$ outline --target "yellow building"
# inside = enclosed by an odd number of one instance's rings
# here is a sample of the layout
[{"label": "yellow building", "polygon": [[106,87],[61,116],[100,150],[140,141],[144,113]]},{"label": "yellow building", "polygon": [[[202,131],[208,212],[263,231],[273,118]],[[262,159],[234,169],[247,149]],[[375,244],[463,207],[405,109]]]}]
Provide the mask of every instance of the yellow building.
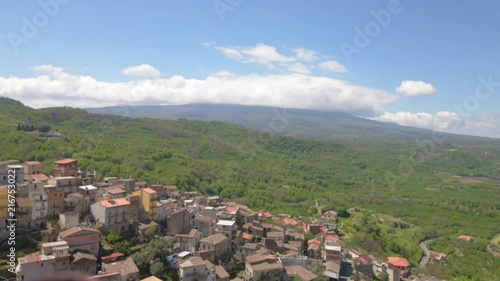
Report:
[{"label": "yellow building", "polygon": [[150,188],[143,188],[133,193],[134,195],[138,195],[140,198],[140,202],[141,206],[149,215],[149,219],[152,220],[156,220],[157,216],[157,209],[160,204],[159,200],[158,199],[158,195],[156,191]]},{"label": "yellow building", "polygon": [[4,188],[0,188],[0,220],[4,220],[3,221],[7,218],[8,202],[8,189]]}]

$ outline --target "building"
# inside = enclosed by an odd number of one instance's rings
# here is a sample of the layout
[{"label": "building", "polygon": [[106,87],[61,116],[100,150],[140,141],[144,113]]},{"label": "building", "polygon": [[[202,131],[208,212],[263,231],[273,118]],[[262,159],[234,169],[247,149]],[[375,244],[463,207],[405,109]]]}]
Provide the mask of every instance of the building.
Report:
[{"label": "building", "polygon": [[64,272],[69,270],[70,257],[68,244],[65,241],[60,242],[46,243],[42,245],[41,250],[42,255],[33,257],[18,258],[18,264],[16,268],[17,281],[37,281],[41,279],[52,275],[59,272]]},{"label": "building", "polygon": [[91,205],[91,212],[94,217],[99,225],[102,225],[103,229],[107,231],[118,231],[122,232],[128,230],[130,223],[130,219],[129,215],[130,211],[130,203],[127,199],[123,198],[119,198],[115,199],[108,199],[102,200]]},{"label": "building", "polygon": [[79,219],[80,213],[78,212],[65,212],[67,213],[63,213],[59,214],[59,224],[62,230],[67,230],[78,226],[80,218]]},{"label": "building", "polygon": [[199,214],[195,216],[193,224],[194,227],[202,232],[204,237],[207,237],[214,234],[215,232],[215,221],[213,218],[206,216],[202,214]]},{"label": "building", "polygon": [[185,209],[181,209],[181,210],[175,212],[168,215],[167,216],[167,230],[166,228],[167,235],[174,236],[179,233],[183,231],[184,229],[192,227],[191,226],[191,221],[190,223],[191,216],[189,212]]},{"label": "building", "polygon": [[133,193],[134,195],[138,195],[140,198],[140,205],[148,214],[149,221],[150,220],[156,220],[157,210],[158,206],[162,204],[158,201],[158,196],[157,192],[150,188],[144,188],[139,190],[138,190]]},{"label": "building", "polygon": [[[20,165],[19,166],[19,161],[15,160],[7,160],[9,161],[4,161],[0,162],[0,186],[3,186],[9,184],[9,180],[11,180],[13,176],[14,178],[16,183],[22,183],[24,180],[24,166]],[[14,173],[9,173],[10,170],[14,170]]]},{"label": "building", "polygon": [[269,280],[287,280],[287,274],[284,268],[282,263],[275,260],[264,257],[266,259],[260,259],[253,261],[252,256],[247,257],[245,269],[244,281]]},{"label": "building", "polygon": [[1,187],[0,188],[0,241],[6,238],[8,234],[6,228],[6,220],[8,217],[8,189]]},{"label": "building", "polygon": [[30,192],[29,196],[32,202],[32,207],[31,220],[34,224],[35,228],[45,228],[47,223],[48,215],[48,204],[47,195],[43,189],[36,192]]},{"label": "building", "polygon": [[54,185],[45,185],[44,188],[46,195],[47,193],[48,215],[50,217],[56,217],[63,213],[64,213],[64,198],[65,194],[63,189],[58,188]]},{"label": "building", "polygon": [[86,253],[80,252],[76,252],[73,256],[72,260],[70,264],[70,270],[73,271],[77,272],[84,275],[85,276],[91,276],[96,274],[97,272],[97,259],[94,255]]},{"label": "building", "polygon": [[225,220],[219,220],[216,225],[216,227],[215,232],[224,234],[227,237],[232,240],[236,237],[237,230],[237,226],[235,221]]},{"label": "building", "polygon": [[70,248],[70,252],[80,251],[85,253],[89,253],[95,256],[97,256],[99,252],[100,234],[98,230],[92,228],[79,226],[67,230],[60,233],[58,237],[58,241],[67,241]]},{"label": "building", "polygon": [[121,276],[121,281],[140,281],[139,270],[137,266],[133,260],[129,257],[124,260],[107,263],[102,264],[103,273],[114,273],[118,272]]},{"label": "building", "polygon": [[466,242],[472,243],[474,242],[474,238],[471,236],[466,235],[462,235],[458,237],[460,238],[459,239]]},{"label": "building", "polygon": [[285,270],[290,280],[292,280],[296,277],[298,277],[303,281],[311,281],[316,280],[318,276],[314,274],[314,273],[303,267],[299,265],[292,265],[290,266],[285,266]]},{"label": "building", "polygon": [[65,177],[55,177],[48,180],[47,183],[63,190],[65,194],[73,193],[77,192],[78,182],[77,178],[72,176],[67,176]]},{"label": "building", "polygon": [[220,260],[225,261],[229,259],[231,255],[231,240],[221,233],[219,233],[203,238],[200,242],[200,255],[213,262],[219,261]]},{"label": "building", "polygon": [[179,247],[181,251],[186,251],[193,252],[198,249],[199,245],[200,242],[203,237],[203,233],[200,231],[196,229],[186,229],[183,231],[175,235],[179,244]]},{"label": "building", "polygon": [[40,162],[38,161],[27,161],[23,163],[25,177],[29,175],[43,174],[42,170],[42,166]]},{"label": "building", "polygon": [[179,281],[215,281],[215,270],[211,271],[210,269],[215,267],[210,262],[203,259],[199,257],[192,257],[179,264]]},{"label": "building", "polygon": [[25,182],[18,184],[17,183],[16,197],[28,197],[30,193],[35,192],[37,192],[44,189],[45,184],[41,181],[28,181],[30,182]]},{"label": "building", "polygon": [[53,175],[56,177],[77,177],[79,169],[78,168],[78,160],[74,159],[63,159],[54,162]]},{"label": "building", "polygon": [[16,198],[16,210],[17,226],[20,228],[25,228],[30,229],[35,226],[32,223],[32,215],[33,205],[31,199],[26,197],[19,197],[21,198]]},{"label": "building", "polygon": [[127,196],[127,192],[125,188],[124,187],[119,185],[114,185],[116,186],[112,186],[105,188],[104,189],[104,196],[109,198],[112,199],[120,198],[124,198]]},{"label": "building", "polygon": [[388,257],[388,259],[387,263],[391,269],[395,270],[399,270],[400,272],[401,277],[405,277],[409,276],[409,271],[410,265],[409,261],[405,258],[401,257]]}]

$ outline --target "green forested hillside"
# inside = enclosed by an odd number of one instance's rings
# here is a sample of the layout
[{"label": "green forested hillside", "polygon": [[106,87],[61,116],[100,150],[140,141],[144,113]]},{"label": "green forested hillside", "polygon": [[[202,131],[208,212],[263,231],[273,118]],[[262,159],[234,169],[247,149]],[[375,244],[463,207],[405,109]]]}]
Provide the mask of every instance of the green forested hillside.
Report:
[{"label": "green forested hillside", "polygon": [[[324,208],[338,210],[359,207],[401,219],[413,227],[407,238],[398,231],[398,238],[391,237],[395,233],[382,226],[382,231],[370,231],[369,220],[345,221],[355,229],[365,232],[379,247],[366,250],[378,256],[407,253],[413,265],[418,264],[418,241],[427,237],[439,236],[454,240],[459,235],[465,234],[477,237],[479,241],[489,241],[500,232],[500,182],[494,179],[500,177],[500,144],[492,141],[478,143],[453,141],[429,142],[423,145],[410,138],[383,141],[376,145],[365,145],[301,139],[271,135],[224,123],[181,120],[173,121],[149,119],[134,119],[116,116],[90,114],[81,109],[61,108],[33,110],[9,99],[0,98],[0,159],[38,160],[43,163],[45,171],[50,174],[53,160],[65,157],[77,158],[81,166],[91,170],[97,170],[100,177],[108,176],[131,177],[141,180],[179,186],[183,190],[195,190],[207,195],[217,194],[227,199],[236,200],[255,209],[268,209],[273,213],[288,213],[294,215],[313,215],[315,200],[320,200]],[[47,125],[63,134],[63,139],[41,139],[17,130],[17,125],[22,122],[39,126]],[[469,275],[470,268],[454,264],[457,259],[451,258],[449,264],[443,266],[444,271],[453,276]],[[500,261],[492,256],[481,273],[499,276]],[[470,254],[470,261],[483,260],[489,253],[477,247],[463,250]],[[360,240],[369,238],[357,236],[350,240],[355,245],[363,246]],[[493,280],[485,277],[480,280]]]}]

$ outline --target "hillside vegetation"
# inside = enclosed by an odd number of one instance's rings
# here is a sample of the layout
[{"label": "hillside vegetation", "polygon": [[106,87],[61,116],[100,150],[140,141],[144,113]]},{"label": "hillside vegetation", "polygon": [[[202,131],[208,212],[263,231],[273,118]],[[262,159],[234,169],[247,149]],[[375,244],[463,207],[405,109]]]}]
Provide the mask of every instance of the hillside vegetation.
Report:
[{"label": "hillside vegetation", "polygon": [[[500,143],[492,141],[474,143],[469,140],[460,141],[456,139],[436,142],[426,139],[399,138],[386,140],[370,145],[353,144],[278,136],[250,130],[240,126],[217,122],[178,120],[135,119],[117,116],[90,114],[83,110],[64,107],[34,110],[10,99],[0,97],[0,160],[13,159],[42,161],[46,173],[51,172],[52,162],[59,158],[70,157],[78,159],[81,167],[98,171],[99,177],[115,176],[173,185],[185,190],[194,190],[207,195],[219,195],[226,199],[236,200],[254,209],[267,209],[274,213],[285,213],[305,216],[314,214],[315,201],[320,200],[324,210],[331,209],[339,211],[356,207],[393,217],[406,223],[409,229],[394,229],[383,223],[385,217],[354,214],[345,221],[351,235],[350,242],[377,256],[406,255],[415,266],[418,262],[418,241],[426,238],[440,236],[454,242],[459,235],[466,234],[476,237],[478,241],[491,241],[500,231],[500,184]],[[500,267],[500,261],[487,252],[485,243],[483,250],[480,246],[463,249],[468,254],[460,259],[451,257],[449,263],[443,266],[445,277],[467,275],[482,261],[481,280],[491,280]],[[19,123],[49,126],[62,134],[63,139],[46,139],[35,137],[16,129]],[[366,241],[368,236],[378,246],[368,249]],[[372,230],[370,221],[383,224]]]}]

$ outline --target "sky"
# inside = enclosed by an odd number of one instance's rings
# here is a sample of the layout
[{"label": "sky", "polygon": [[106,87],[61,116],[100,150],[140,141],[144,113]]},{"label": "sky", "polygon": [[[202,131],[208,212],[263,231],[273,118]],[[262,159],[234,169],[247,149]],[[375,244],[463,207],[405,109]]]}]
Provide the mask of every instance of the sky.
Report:
[{"label": "sky", "polygon": [[478,3],[460,0],[427,1],[395,0],[372,1],[210,0],[154,1],[40,0],[36,1],[3,1],[0,13],[0,95],[16,99],[33,108],[60,106],[84,107],[99,107],[115,105],[222,103],[339,111],[370,119],[447,132],[500,138],[500,35],[499,1],[488,0]]}]

